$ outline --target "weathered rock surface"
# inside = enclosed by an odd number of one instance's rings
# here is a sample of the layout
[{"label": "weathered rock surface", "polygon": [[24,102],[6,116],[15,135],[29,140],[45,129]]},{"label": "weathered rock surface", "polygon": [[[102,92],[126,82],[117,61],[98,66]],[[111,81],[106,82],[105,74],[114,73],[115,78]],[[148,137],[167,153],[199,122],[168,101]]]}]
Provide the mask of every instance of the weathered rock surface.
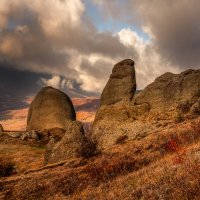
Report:
[{"label": "weathered rock surface", "polygon": [[4,130],[2,125],[0,123],[0,132],[3,132]]},{"label": "weathered rock surface", "polygon": [[51,87],[45,87],[40,91],[31,104],[29,110],[27,120],[27,130],[39,130],[55,128],[63,128],[63,129],[67,128],[68,121],[71,121],[76,120],[76,116],[74,108],[70,99],[66,94],[58,90]]},{"label": "weathered rock surface", "polygon": [[108,105],[116,103],[122,100],[126,100],[130,101],[132,98],[136,90],[136,85],[135,72],[134,63],[135,62],[130,59],[126,59],[116,64],[113,69],[109,80],[104,90],[103,91],[101,98],[101,105]]},{"label": "weathered rock surface", "polygon": [[21,132],[6,132],[6,133],[9,137],[16,138],[20,138],[23,133]]},{"label": "weathered rock surface", "polygon": [[[150,114],[155,114],[158,116],[153,116],[158,118],[160,116],[164,113],[169,115],[168,118],[172,118],[178,112],[184,115],[189,112],[192,106],[196,103],[200,97],[200,70],[188,70],[179,74],[166,73],[159,77],[151,84],[146,87],[142,92],[135,96],[132,102],[136,105],[142,105],[146,103],[149,105],[150,110]],[[166,118],[167,120],[167,117],[163,117]]]},{"label": "weathered rock surface", "polygon": [[42,136],[41,140],[42,140],[44,144],[48,144],[48,142],[52,139],[54,139],[54,141],[60,141],[65,134],[66,130],[65,129],[57,128],[53,128],[51,129],[46,129],[41,132]]},{"label": "weathered rock surface", "polygon": [[4,135],[6,135],[13,138],[19,139],[25,141],[36,143],[39,145],[47,145],[49,141],[53,138],[56,141],[60,141],[64,135],[66,131],[66,130],[58,128],[54,128],[52,129],[46,129],[42,131],[38,132],[40,131],[30,130],[32,131],[24,131],[19,132],[13,131],[14,132],[10,131],[4,132]]},{"label": "weathered rock surface", "polygon": [[[133,98],[129,101],[110,101],[109,95],[102,95],[103,102],[106,102],[106,97],[110,103],[102,103],[96,114],[93,129],[92,138],[97,144],[97,148],[101,150],[108,148],[116,144],[119,138],[126,138],[126,140],[135,139],[139,139],[155,131],[157,131],[161,128],[175,122],[177,117],[182,120],[193,115],[200,115],[200,105],[200,70],[188,70],[179,74],[166,73],[156,79],[153,83],[149,85],[142,91],[135,95],[133,90]],[[119,100],[117,91],[112,94],[117,96]],[[112,91],[112,83],[108,91]],[[132,80],[128,85],[132,84]],[[115,100],[115,96],[111,98]],[[124,97],[126,98],[126,93]]]},{"label": "weathered rock surface", "polygon": [[53,138],[50,141],[47,146],[47,147],[44,159],[44,163],[46,164],[53,163],[78,157],[83,156],[83,154],[87,151],[89,151],[88,146],[89,148],[88,142],[85,136],[83,128],[81,123],[77,121],[76,121],[69,123],[64,136],[60,141]]},{"label": "weathered rock surface", "polygon": [[20,135],[20,138],[23,140],[33,140],[37,141],[41,138],[41,134],[37,131],[33,130],[32,131],[26,132]]}]

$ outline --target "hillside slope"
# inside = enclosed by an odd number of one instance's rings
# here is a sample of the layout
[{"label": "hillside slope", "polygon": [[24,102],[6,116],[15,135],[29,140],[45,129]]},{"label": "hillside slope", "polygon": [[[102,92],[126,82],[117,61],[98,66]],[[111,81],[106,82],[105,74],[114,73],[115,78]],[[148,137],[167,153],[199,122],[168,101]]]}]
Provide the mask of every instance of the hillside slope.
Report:
[{"label": "hillside slope", "polygon": [[[27,166],[26,172],[20,172],[10,177],[0,179],[0,199],[27,199],[38,200],[46,199],[50,200],[57,199],[86,199],[84,200],[98,199],[102,200],[109,199],[200,199],[200,117],[198,118],[185,121],[186,122],[171,125],[161,130],[135,140],[126,142],[124,138],[120,138],[117,142],[115,146],[102,153],[88,159],[76,159],[62,162],[36,169],[32,169]],[[36,161],[29,161],[34,163]]]}]

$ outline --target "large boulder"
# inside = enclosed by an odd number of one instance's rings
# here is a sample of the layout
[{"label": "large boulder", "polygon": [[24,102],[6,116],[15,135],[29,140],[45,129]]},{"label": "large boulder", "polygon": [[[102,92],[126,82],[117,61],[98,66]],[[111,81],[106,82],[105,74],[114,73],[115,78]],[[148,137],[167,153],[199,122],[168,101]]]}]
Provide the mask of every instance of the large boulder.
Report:
[{"label": "large boulder", "polygon": [[91,149],[92,146],[88,141],[85,136],[82,124],[78,121],[74,121],[74,122],[69,123],[67,128],[65,134],[61,140],[57,140],[53,138],[50,141],[47,146],[47,147],[44,159],[44,164],[56,163],[57,162],[71,159],[76,158],[83,156],[87,156],[91,153],[92,154],[94,149],[95,148]]},{"label": "large boulder", "polygon": [[27,130],[39,130],[55,128],[59,128],[66,129],[67,127],[68,121],[72,121],[76,120],[76,116],[74,108],[70,99],[67,95],[59,90],[55,89],[51,87],[45,87],[39,92],[31,104],[29,110],[27,120]]},{"label": "large boulder", "polygon": [[113,69],[109,80],[106,86],[103,91],[101,98],[101,105],[108,105],[116,103],[122,100],[126,100],[130,101],[132,98],[136,90],[136,81],[135,74],[134,61],[130,59],[126,59],[116,64]]},{"label": "large boulder", "polygon": [[[148,103],[140,106],[134,106],[129,103],[131,102],[127,103],[120,102],[113,105],[105,106],[100,106],[96,114],[92,130],[92,139],[97,145],[97,149],[100,151],[107,149],[118,143],[121,138],[125,138],[125,140],[139,139],[145,137],[151,132],[153,132],[156,128],[156,124],[154,125],[150,122],[141,117],[143,116],[141,115],[148,114],[149,110]],[[141,116],[137,118],[136,116]]]},{"label": "large boulder", "polygon": [[[129,101],[123,101],[123,97],[121,101],[112,101],[110,97],[103,94],[102,96],[103,100],[96,114],[93,126],[92,138],[97,144],[97,148],[101,150],[109,148],[116,144],[121,140],[125,140],[140,139],[164,127],[192,116],[193,117],[200,114],[200,70],[188,70],[179,74],[166,73],[159,77],[142,91],[134,95],[135,91],[132,92],[133,98],[129,98]],[[113,88],[112,99],[115,99],[114,94],[118,100],[119,100],[117,90]],[[114,85],[114,84],[109,86],[110,94]],[[133,80],[129,79],[130,83],[125,85],[131,85]]]},{"label": "large boulder", "polygon": [[140,93],[136,95],[133,99],[133,104],[138,105],[142,105],[146,102],[150,108],[150,113],[151,119],[158,118],[170,119],[174,117],[178,114],[185,115],[190,114],[190,110],[195,103],[198,107],[197,103],[200,96],[200,70],[191,70],[191,69],[178,74],[173,74],[168,72],[157,78],[153,83],[149,85]]}]

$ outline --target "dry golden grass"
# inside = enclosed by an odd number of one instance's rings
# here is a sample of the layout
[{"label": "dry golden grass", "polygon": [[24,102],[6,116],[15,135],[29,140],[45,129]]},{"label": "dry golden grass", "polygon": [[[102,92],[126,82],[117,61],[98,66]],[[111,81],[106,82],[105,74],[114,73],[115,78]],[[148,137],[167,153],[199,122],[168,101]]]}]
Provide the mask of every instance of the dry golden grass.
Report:
[{"label": "dry golden grass", "polygon": [[42,166],[43,162],[43,158],[45,149],[43,146],[39,146],[32,144],[26,142],[28,141],[21,141],[20,139],[16,139],[6,136],[2,137],[0,137],[0,157],[9,158],[15,163],[16,170],[19,174],[28,170],[33,170],[38,168]]},{"label": "dry golden grass", "polygon": [[5,199],[26,199],[39,200],[45,199],[54,200],[66,199],[97,200],[114,199],[118,200],[125,199],[129,200],[136,199],[179,199],[183,200],[190,199],[200,199],[200,119],[190,121],[175,125],[168,129],[150,135],[142,139],[133,141],[123,141],[123,144],[119,144],[103,153],[88,159],[78,159],[61,165],[59,164],[49,168],[45,168],[39,171],[31,172],[25,175],[15,175],[0,181],[0,195]]}]

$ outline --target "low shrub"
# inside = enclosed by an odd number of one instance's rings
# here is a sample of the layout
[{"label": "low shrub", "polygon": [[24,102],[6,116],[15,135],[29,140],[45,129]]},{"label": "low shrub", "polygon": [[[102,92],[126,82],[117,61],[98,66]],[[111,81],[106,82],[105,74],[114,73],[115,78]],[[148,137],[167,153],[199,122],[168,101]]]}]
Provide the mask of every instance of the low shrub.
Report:
[{"label": "low shrub", "polygon": [[85,158],[89,158],[93,156],[97,155],[98,151],[97,153],[97,149],[96,146],[97,144],[93,142],[89,139],[87,139],[87,140],[81,149],[81,151],[79,152],[81,156]]},{"label": "low shrub", "polygon": [[178,105],[178,109],[183,113],[185,113],[189,112],[191,105],[191,103],[187,101],[183,102]]},{"label": "low shrub", "polygon": [[9,159],[8,159],[1,157],[0,158],[0,177],[5,177],[10,176],[15,173],[15,166],[13,162]]}]

